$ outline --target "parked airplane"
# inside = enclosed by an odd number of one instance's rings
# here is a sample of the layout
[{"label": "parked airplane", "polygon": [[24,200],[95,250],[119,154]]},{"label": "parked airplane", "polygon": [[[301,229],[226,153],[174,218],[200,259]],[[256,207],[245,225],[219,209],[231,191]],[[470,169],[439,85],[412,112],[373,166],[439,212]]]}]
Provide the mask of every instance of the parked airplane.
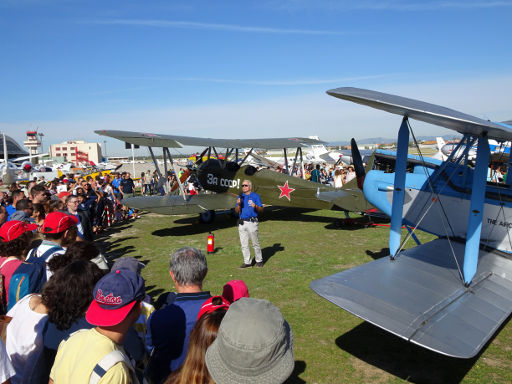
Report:
[{"label": "parked airplane", "polygon": [[[338,163],[342,161],[347,164],[350,164],[350,157],[345,155],[338,151],[332,151],[328,150],[324,144],[313,144],[310,148],[305,157],[308,162],[319,163],[324,163],[333,164]],[[309,138],[319,140],[318,136],[309,136]]]},{"label": "parked airplane", "polygon": [[[4,159],[0,161],[0,177],[3,185],[8,185],[17,181],[26,180],[28,174],[32,169],[32,162],[26,161],[26,157],[21,157],[8,161],[8,155],[7,142],[5,134],[2,134],[3,149]],[[19,166],[14,163],[20,161],[24,162]]]},{"label": "parked airplane", "polygon": [[[101,135],[112,137],[132,144],[148,146],[149,150],[158,173],[162,175],[153,151],[153,147],[162,147],[164,160],[164,174],[167,174],[167,158],[172,168],[176,166],[168,148],[180,148],[184,146],[206,146],[197,165],[197,178],[204,189],[216,193],[212,194],[186,195],[180,181],[180,196],[156,196],[127,198],[123,201],[126,205],[140,209],[165,214],[199,213],[202,221],[212,221],[216,210],[225,210],[234,207],[237,197],[241,192],[241,184],[244,179],[250,180],[254,186],[253,190],[259,194],[265,204],[289,207],[298,207],[320,209],[339,209],[349,211],[364,212],[372,207],[364,199],[361,189],[357,187],[356,179],[339,190],[328,185],[307,181],[294,176],[294,171],[290,174],[276,172],[268,169],[258,169],[250,165],[243,165],[250,152],[241,159],[238,148],[261,148],[266,149],[283,148],[286,169],[294,169],[302,160],[302,148],[314,144],[320,144],[318,140],[302,138],[238,139],[216,139],[120,131],[95,131]],[[291,168],[288,165],[287,148],[296,147],[297,149]],[[224,156],[225,160],[220,160],[217,148],[227,148]],[[207,161],[201,160],[206,153]]]},{"label": "parked airplane", "polygon": [[[390,256],[311,282],[311,288],[323,297],[351,313],[404,339],[439,353],[455,357],[470,358],[477,354],[512,312],[512,239],[510,232],[512,225],[512,199],[511,180],[504,184],[486,182],[490,153],[489,138],[502,143],[512,139],[512,126],[510,122],[496,123],[484,120],[443,107],[423,102],[378,92],[354,88],[339,88],[326,92],[333,96],[386,111],[403,117],[398,136],[398,150],[393,169],[385,171],[375,170],[368,172],[364,181],[364,194],[370,203],[391,216],[391,228],[389,242]],[[407,158],[410,124],[410,118],[452,129],[465,136],[446,162],[438,164],[411,165]],[[404,223],[437,235],[440,239],[406,250],[402,250],[407,238],[401,243],[401,228]],[[469,166],[469,150],[477,142],[477,154],[474,168]],[[454,157],[464,145],[462,157]]]}]

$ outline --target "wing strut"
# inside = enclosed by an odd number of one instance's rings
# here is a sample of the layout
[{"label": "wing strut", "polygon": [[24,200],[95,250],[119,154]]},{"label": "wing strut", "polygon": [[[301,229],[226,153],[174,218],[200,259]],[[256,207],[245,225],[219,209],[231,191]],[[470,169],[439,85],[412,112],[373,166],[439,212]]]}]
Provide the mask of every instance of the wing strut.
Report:
[{"label": "wing strut", "polygon": [[305,173],[304,166],[303,155],[302,148],[299,148],[300,152],[301,168],[302,175],[302,179],[306,180],[305,179]]},{"label": "wing strut", "polygon": [[297,160],[299,153],[300,147],[298,147],[296,151],[296,152],[293,163],[291,175],[294,176],[295,172],[296,174],[295,169]]},{"label": "wing strut", "polygon": [[[238,165],[242,166],[242,165],[251,153],[252,153],[253,149],[254,148],[251,148],[244,158],[242,160],[240,164]],[[238,152],[238,149],[237,150]]]},{"label": "wing strut", "polygon": [[182,196],[185,201],[187,200],[183,186],[181,182],[179,172],[176,167],[175,162],[174,164],[173,158],[168,148],[166,146],[165,149],[164,147],[166,153],[167,152],[171,165],[173,168],[175,175],[175,177],[178,183],[180,190]]},{"label": "wing strut", "polygon": [[284,153],[285,167],[285,173],[288,174],[289,174],[288,163],[287,151],[286,148],[283,148]]},{"label": "wing strut", "polygon": [[476,161],[473,177],[473,182],[467,231],[467,237],[464,255],[463,272],[465,285],[469,286],[475,274],[477,269],[482,223],[485,195],[487,171],[490,154],[490,150],[487,135],[479,136]]},{"label": "wing strut", "polygon": [[408,119],[406,115],[402,121],[398,136],[394,183],[391,224],[389,242],[390,253],[391,259],[394,259],[399,249],[400,245],[404,198],[405,192],[405,182],[408,150],[409,136]]},{"label": "wing strut", "polygon": [[167,167],[167,164],[166,147],[163,147],[162,151],[163,153],[164,170],[164,174],[166,178],[167,176],[168,171]]},{"label": "wing strut", "polygon": [[158,165],[158,163],[154,155],[154,153],[152,149],[152,147],[148,146],[148,148],[150,152],[152,159],[156,169],[156,171],[160,179],[162,176],[162,175]]}]

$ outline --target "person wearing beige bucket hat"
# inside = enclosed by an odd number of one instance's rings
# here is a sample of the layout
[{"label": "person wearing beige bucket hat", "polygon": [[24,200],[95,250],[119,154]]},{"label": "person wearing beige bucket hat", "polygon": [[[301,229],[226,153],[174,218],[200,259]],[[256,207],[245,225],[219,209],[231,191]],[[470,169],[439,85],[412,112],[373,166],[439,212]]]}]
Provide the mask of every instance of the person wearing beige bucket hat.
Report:
[{"label": "person wearing beige bucket hat", "polygon": [[283,383],[293,372],[295,362],[293,353],[294,339],[291,328],[282,315],[278,308],[266,300],[251,298],[241,298],[230,306],[220,326],[216,340],[211,344],[206,353],[206,364],[210,374],[217,384],[242,384],[246,383],[271,384]]}]

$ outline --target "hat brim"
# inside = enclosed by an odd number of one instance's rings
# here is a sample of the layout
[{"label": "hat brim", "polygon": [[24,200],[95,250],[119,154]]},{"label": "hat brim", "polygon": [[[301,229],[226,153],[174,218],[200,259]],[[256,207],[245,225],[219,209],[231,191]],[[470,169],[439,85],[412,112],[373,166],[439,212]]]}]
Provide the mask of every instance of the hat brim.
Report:
[{"label": "hat brim", "polygon": [[217,339],[207,348],[205,359],[208,370],[213,379],[216,383],[231,384],[250,384],[254,383],[269,384],[283,383],[290,376],[293,371],[295,364],[293,349],[294,343],[294,336],[290,326],[287,324],[289,347],[276,365],[269,370],[258,375],[246,376],[235,373],[224,362],[219,352]]},{"label": "hat brim", "polygon": [[116,309],[105,309],[100,306],[94,299],[90,305],[86,313],[86,319],[90,324],[98,326],[113,326],[118,324],[122,322],[137,302],[136,300],[135,300],[124,306],[120,308]]}]

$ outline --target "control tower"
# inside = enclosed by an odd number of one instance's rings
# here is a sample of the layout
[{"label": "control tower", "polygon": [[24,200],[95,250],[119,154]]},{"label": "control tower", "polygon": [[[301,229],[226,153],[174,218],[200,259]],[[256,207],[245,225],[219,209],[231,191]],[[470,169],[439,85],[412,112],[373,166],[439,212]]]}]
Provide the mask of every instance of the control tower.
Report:
[{"label": "control tower", "polygon": [[38,148],[42,146],[42,142],[40,141],[39,136],[43,136],[42,134],[38,134],[38,132],[36,131],[26,131],[26,139],[23,143],[24,147],[26,147],[27,148],[29,152],[29,156],[34,157],[33,160],[36,164],[38,161],[37,162],[38,157],[36,157],[39,153]]}]

